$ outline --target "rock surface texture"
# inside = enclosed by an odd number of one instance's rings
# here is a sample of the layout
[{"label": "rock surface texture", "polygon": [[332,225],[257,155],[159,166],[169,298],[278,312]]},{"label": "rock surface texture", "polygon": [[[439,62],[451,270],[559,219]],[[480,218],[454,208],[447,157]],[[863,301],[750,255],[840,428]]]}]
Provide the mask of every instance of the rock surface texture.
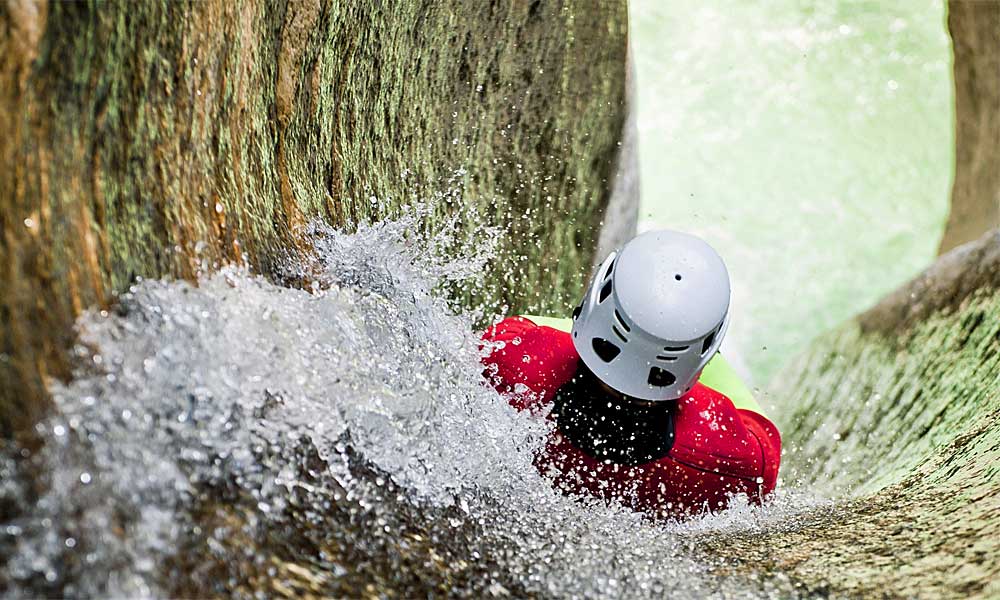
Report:
[{"label": "rock surface texture", "polygon": [[[626,2],[300,0],[112,3],[11,0],[0,5],[0,425],[0,443],[25,437],[50,404],[45,381],[70,376],[73,320],[88,307],[109,305],[138,278],[192,278],[227,263],[244,263],[282,285],[310,284],[310,274],[286,270],[315,251],[303,228],[317,219],[342,228],[399,215],[409,203],[430,201],[432,221],[473,208],[460,230],[500,225],[506,232],[485,291],[453,290],[514,311],[567,311],[589,272],[601,222],[616,186],[621,208],[635,204],[631,134],[626,135]],[[263,403],[241,418],[249,425],[239,449],[254,457],[216,475],[216,455],[163,451],[177,485],[163,492],[122,449],[199,448],[204,423],[188,421],[204,389],[178,396],[186,408],[136,426],[130,402],[148,391],[145,382],[118,390],[112,378],[84,373],[83,383],[124,404],[105,421],[50,423],[51,436],[101,442],[104,475],[127,462],[123,484],[111,486],[85,463],[44,491],[28,476],[15,496],[37,512],[38,496],[54,499],[33,528],[43,548],[53,549],[60,569],[97,580],[105,572],[87,565],[88,541],[128,538],[118,523],[138,519],[103,501],[107,489],[123,496],[145,485],[133,504],[139,517],[186,542],[107,569],[162,572],[164,596],[227,594],[287,596],[541,595],[574,588],[538,587],[552,567],[535,559],[554,548],[592,549],[598,560],[577,571],[576,553],[558,583],[619,584],[604,567],[668,565],[675,580],[732,579],[748,594],[776,579],[814,596],[1000,596],[1000,233],[994,232],[942,256],[928,271],[866,313],[819,339],[780,375],[770,397],[786,446],[785,487],[814,490],[837,501],[763,526],[707,533],[684,547],[718,559],[715,573],[677,571],[663,553],[630,555],[633,543],[608,553],[612,522],[596,537],[563,536],[588,520],[564,506],[565,521],[517,520],[518,511],[471,512],[461,503],[421,508],[408,502],[396,484],[347,446],[322,455],[299,436],[311,423],[257,432],[251,427],[302,400],[262,391]],[[962,207],[997,207],[997,3],[952,0],[949,24],[955,40],[959,131],[954,220],[982,229],[988,221]],[[106,342],[158,325],[170,332],[161,301],[137,305]],[[172,352],[178,364],[197,343],[209,363],[237,343],[206,343],[200,313],[174,307],[190,326],[190,346]],[[20,553],[27,570],[14,575],[26,588],[55,596],[70,588]],[[75,500],[90,494],[91,538],[57,536]],[[359,313],[366,323],[396,309],[382,324],[406,355],[402,302]],[[157,366],[131,354],[121,357],[118,381]],[[324,461],[347,462],[358,478],[348,493]],[[284,518],[267,521],[274,508],[260,490],[276,487],[281,474]],[[213,372],[240,384],[253,375],[222,359]],[[627,224],[604,239],[611,246],[634,226],[634,208],[606,220]],[[0,466],[4,474],[27,467],[30,444]],[[479,356],[471,353],[470,393],[482,391]],[[625,577],[616,590],[664,596]],[[447,354],[435,352],[409,372],[426,373]],[[150,446],[152,438],[171,441],[171,430],[188,435],[181,445]],[[107,430],[133,433],[142,443],[120,444]],[[68,401],[91,407],[95,397],[63,391]],[[30,547],[7,527],[0,542]],[[658,530],[636,527],[638,534],[673,543]],[[158,389],[182,389],[170,370]],[[319,318],[289,328],[290,335],[307,331]],[[219,275],[216,292],[238,296]],[[163,404],[157,396],[147,399],[147,416]],[[14,494],[0,494],[0,520]],[[975,235],[965,232],[944,243],[947,248]],[[545,515],[569,499],[554,495]],[[168,512],[151,510],[160,494]],[[283,287],[273,294],[310,295]]]},{"label": "rock surface texture", "polygon": [[784,482],[842,498],[833,508],[814,510],[762,533],[715,536],[706,543],[746,569],[757,568],[789,578],[807,592],[834,595],[913,597],[996,597],[1000,592],[1000,361],[1000,232],[992,232],[941,257],[930,269],[867,312],[815,342],[810,350],[780,373],[772,398],[787,450]]},{"label": "rock surface texture", "polygon": [[[488,300],[530,310],[567,309],[587,273],[604,209],[610,197],[623,122],[627,16],[624,2],[363,1],[342,3],[317,0],[108,3],[12,0],[0,5],[0,372],[0,435],[27,430],[46,409],[44,379],[68,377],[73,318],[90,305],[106,305],[138,277],[192,277],[226,262],[243,262],[273,278],[285,260],[310,251],[298,229],[316,218],[341,227],[398,214],[404,205],[460,190],[461,195],[435,203],[438,216],[472,204],[487,224],[502,224],[508,234],[492,272]],[[525,299],[522,289],[538,290]]]},{"label": "rock surface texture", "polygon": [[955,51],[956,121],[956,167],[951,213],[941,245],[942,256],[928,270],[868,311],[812,343],[811,348],[777,375],[770,397],[786,449],[783,474],[785,485],[814,491],[838,499],[832,507],[809,511],[764,530],[707,537],[704,544],[718,555],[732,559],[734,572],[762,571],[812,594],[869,597],[1000,597],[1000,339],[1000,233],[995,229],[1000,223],[1000,3],[971,0],[949,0],[948,25]]},{"label": "rock surface texture", "polygon": [[1000,226],[1000,2],[975,0],[948,0],[948,26],[954,49],[954,76],[956,107],[956,159],[951,211],[940,249],[942,253],[977,238],[985,232]]}]

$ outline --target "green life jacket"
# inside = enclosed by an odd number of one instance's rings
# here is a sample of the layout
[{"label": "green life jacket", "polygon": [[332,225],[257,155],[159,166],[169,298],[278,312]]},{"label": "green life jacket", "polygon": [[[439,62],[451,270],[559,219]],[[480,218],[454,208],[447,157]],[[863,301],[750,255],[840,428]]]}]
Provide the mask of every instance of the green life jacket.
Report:
[{"label": "green life jacket", "polygon": [[[751,392],[740,377],[720,353],[716,353],[704,368],[698,382],[727,396],[737,408],[750,410],[760,415],[764,414]],[[568,333],[572,331],[572,320],[568,318],[560,318],[529,315],[522,315],[539,326],[547,326]]]}]

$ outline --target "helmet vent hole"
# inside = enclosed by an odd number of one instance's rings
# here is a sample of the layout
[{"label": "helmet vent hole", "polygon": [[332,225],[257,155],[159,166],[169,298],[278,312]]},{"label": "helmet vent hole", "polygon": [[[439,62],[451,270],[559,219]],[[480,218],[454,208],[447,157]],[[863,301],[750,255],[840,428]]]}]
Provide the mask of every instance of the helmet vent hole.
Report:
[{"label": "helmet vent hole", "polygon": [[582,304],[581,304],[577,306],[576,306],[572,313],[572,317],[575,321],[580,315],[582,311]]},{"label": "helmet vent hole", "polygon": [[614,265],[617,259],[617,255],[609,264],[607,269],[605,273],[605,279],[607,279],[611,275],[613,271]]},{"label": "helmet vent hole", "polygon": [[665,347],[664,350],[668,352],[683,352],[688,350],[690,346],[671,346],[669,347]]},{"label": "helmet vent hole", "polygon": [[620,354],[621,350],[618,346],[611,342],[602,338],[593,338],[592,343],[593,350],[598,357],[605,362],[609,363],[613,360]]},{"label": "helmet vent hole", "polygon": [[648,380],[648,384],[657,387],[663,387],[673,385],[676,381],[675,375],[670,372],[655,366],[650,369]]},{"label": "helmet vent hole", "polygon": [[716,334],[717,333],[714,331],[708,335],[705,339],[703,343],[701,353],[702,355],[706,354],[714,342]]},{"label": "helmet vent hole", "polygon": [[603,303],[612,292],[612,280],[608,279],[600,291],[598,303]]},{"label": "helmet vent hole", "polygon": [[625,332],[630,332],[631,330],[629,326],[625,322],[619,312],[615,308],[614,313],[616,318],[619,325],[623,328]]},{"label": "helmet vent hole", "polygon": [[619,328],[615,325],[613,325],[612,328],[613,333],[623,342],[627,343],[629,341],[628,340],[622,332],[617,329]]},{"label": "helmet vent hole", "polygon": [[669,362],[675,361],[679,358],[675,356],[658,355],[655,357],[659,360]]},{"label": "helmet vent hole", "polygon": [[676,281],[680,281],[682,280],[682,276],[679,274],[674,274],[676,275],[674,277]]}]

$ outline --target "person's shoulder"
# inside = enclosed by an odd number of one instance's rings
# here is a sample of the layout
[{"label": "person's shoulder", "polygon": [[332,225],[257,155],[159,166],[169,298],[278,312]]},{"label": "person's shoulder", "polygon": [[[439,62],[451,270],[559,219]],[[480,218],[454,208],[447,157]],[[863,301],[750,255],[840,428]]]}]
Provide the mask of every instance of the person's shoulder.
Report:
[{"label": "person's shoulder", "polygon": [[737,410],[731,398],[722,392],[707,385],[699,381],[694,384],[691,389],[678,400],[679,404],[687,404],[724,409]]},{"label": "person's shoulder", "polygon": [[748,430],[752,431],[756,435],[763,445],[772,446],[780,452],[781,442],[781,437],[780,432],[775,424],[765,416],[757,412],[744,409],[739,409],[740,416]]},{"label": "person's shoulder", "polygon": [[699,382],[678,401],[679,405],[686,407],[690,410],[697,409],[703,419],[711,415],[736,415],[744,424],[753,423],[768,431],[772,437],[777,436],[777,428],[761,411],[739,405],[725,393]]},{"label": "person's shoulder", "polygon": [[678,408],[675,419],[675,443],[671,453],[677,461],[724,475],[747,479],[752,479],[761,475],[763,471],[760,448],[744,417],[751,412],[737,408],[726,395],[699,383],[678,400]]},{"label": "person's shoulder", "polygon": [[521,383],[536,397],[532,400],[511,400],[514,405],[520,407],[550,400],[557,389],[568,381],[575,372],[579,359],[569,334],[550,327],[538,326],[529,319],[521,317],[508,317],[483,334],[485,340],[496,343],[483,361],[489,365],[493,365],[497,388],[502,392],[516,391]]},{"label": "person's shoulder", "polygon": [[[692,390],[678,401],[679,405],[678,417],[680,422],[679,431],[684,431],[697,442],[707,442],[711,445],[727,446],[726,439],[733,440],[755,439],[759,445],[767,466],[764,480],[773,482],[780,458],[781,438],[777,426],[759,411],[736,406],[730,398],[721,392],[698,382]],[[692,441],[691,446],[698,445]]]},{"label": "person's shoulder", "polygon": [[539,326],[551,328],[568,334],[572,331],[573,321],[571,318],[558,317],[535,315],[522,315],[521,318],[527,319]]},{"label": "person's shoulder", "polygon": [[483,339],[490,340],[513,342],[515,346],[531,340],[531,344],[551,345],[564,350],[572,349],[572,339],[569,332],[546,325],[537,324],[531,316],[515,316],[508,317],[493,325],[484,332]]},{"label": "person's shoulder", "polygon": [[522,357],[527,357],[526,362],[541,360],[554,367],[558,363],[569,362],[575,365],[578,358],[570,333],[545,325],[536,324],[530,317],[517,316],[508,318],[504,321],[515,320],[508,326],[508,330],[515,335],[510,341],[513,346],[512,350],[516,353],[520,351]]},{"label": "person's shoulder", "polygon": [[712,431],[710,437],[738,435],[743,428],[741,413],[728,396],[712,388],[697,382],[690,390],[677,400],[678,409],[677,416],[679,430],[688,430],[692,432],[698,432],[694,436],[702,440],[706,431]]},{"label": "person's shoulder", "polygon": [[529,319],[517,315],[505,318],[489,327],[484,332],[483,339],[496,339],[516,335],[538,326]]}]

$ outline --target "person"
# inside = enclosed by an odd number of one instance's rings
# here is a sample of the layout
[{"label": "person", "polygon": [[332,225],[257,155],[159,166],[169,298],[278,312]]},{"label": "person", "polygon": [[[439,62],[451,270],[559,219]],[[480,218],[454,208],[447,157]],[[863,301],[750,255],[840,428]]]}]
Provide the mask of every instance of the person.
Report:
[{"label": "person", "polygon": [[750,392],[718,351],[730,321],[730,279],[722,258],[704,240],[685,233],[665,230],[640,234],[604,260],[571,319],[525,316],[507,317],[483,333],[485,374],[515,408],[543,413],[555,424],[535,463],[563,491],[616,500],[632,509],[659,517],[673,517],[724,508],[735,494],[744,494],[757,504],[775,489],[781,446],[779,431],[763,414]]}]

